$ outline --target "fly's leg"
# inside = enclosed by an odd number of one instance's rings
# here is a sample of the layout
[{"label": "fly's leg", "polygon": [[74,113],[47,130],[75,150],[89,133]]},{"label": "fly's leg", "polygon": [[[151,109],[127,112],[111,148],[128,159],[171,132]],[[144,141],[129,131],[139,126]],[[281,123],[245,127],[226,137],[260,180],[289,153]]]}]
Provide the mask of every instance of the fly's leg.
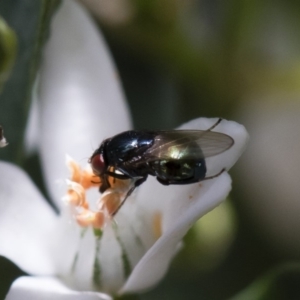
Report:
[{"label": "fly's leg", "polygon": [[205,131],[211,131],[218,125],[219,125],[222,120],[222,118],[219,118],[217,122]]},{"label": "fly's leg", "polygon": [[220,172],[214,175],[207,177],[206,177],[201,181],[208,180],[215,178],[219,176],[224,172],[227,170],[224,168],[220,171]]},{"label": "fly's leg", "polygon": [[168,186],[166,185],[170,185],[170,182],[168,180],[159,178],[160,177],[156,177],[157,181],[162,184]]},{"label": "fly's leg", "polygon": [[[116,181],[116,177],[113,177],[113,182],[115,185]],[[112,167],[112,172],[115,173],[115,169],[116,168]]]},{"label": "fly's leg", "polygon": [[125,197],[117,208],[112,214],[111,216],[113,217],[117,214],[120,209],[124,204],[128,197],[132,194],[136,187],[137,187],[142,184],[142,183],[146,181],[147,177],[147,175],[145,175],[145,176],[135,181],[134,186],[130,188]]},{"label": "fly's leg", "polygon": [[111,186],[108,180],[108,177],[106,175],[102,175],[104,176],[101,176],[101,181],[102,183],[99,189],[100,193],[103,193]]}]

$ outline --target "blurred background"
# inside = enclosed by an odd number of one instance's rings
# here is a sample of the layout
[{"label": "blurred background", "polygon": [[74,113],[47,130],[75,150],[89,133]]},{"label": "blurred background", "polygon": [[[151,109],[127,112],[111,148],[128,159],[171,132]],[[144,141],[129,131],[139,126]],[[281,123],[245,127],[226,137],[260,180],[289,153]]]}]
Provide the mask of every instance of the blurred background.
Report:
[{"label": "blurred background", "polygon": [[[245,125],[250,135],[250,143],[246,151],[231,172],[233,179],[233,189],[227,202],[199,221],[190,231],[185,239],[185,247],[174,260],[167,276],[156,288],[139,297],[143,299],[202,299],[206,300],[225,299],[300,299],[300,186],[298,182],[300,177],[300,5],[299,1],[197,0],[82,0],[83,4],[88,8],[103,32],[116,63],[136,129],[170,129],[196,117],[221,117],[234,120]],[[7,140],[18,147],[0,149],[0,159],[14,162],[24,167],[44,191],[39,171],[39,159],[36,155],[24,156],[23,138],[31,99],[32,86],[39,63],[43,44],[47,38],[51,17],[59,5],[59,1],[1,0],[0,5],[0,122],[4,127]],[[11,281],[23,272],[1,257],[0,264],[0,297],[4,295]]]}]

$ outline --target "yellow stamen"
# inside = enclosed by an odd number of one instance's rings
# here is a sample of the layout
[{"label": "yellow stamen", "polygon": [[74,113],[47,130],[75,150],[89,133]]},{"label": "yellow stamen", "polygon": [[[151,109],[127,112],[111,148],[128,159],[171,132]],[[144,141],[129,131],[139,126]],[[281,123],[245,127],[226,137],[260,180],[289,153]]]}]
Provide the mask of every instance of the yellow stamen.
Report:
[{"label": "yellow stamen", "polygon": [[83,171],[81,174],[81,179],[80,183],[82,184],[83,188],[88,189],[92,187],[98,187],[101,185],[101,181],[99,177],[95,176],[91,169],[87,170],[83,170]]},{"label": "yellow stamen", "polygon": [[66,157],[66,163],[70,171],[71,175],[70,180],[80,184],[82,185],[84,189],[87,189],[91,187],[98,186],[101,184],[100,178],[94,175],[93,171],[90,167],[86,170],[82,170],[79,164],[72,159],[68,154]]},{"label": "yellow stamen", "polygon": [[156,239],[158,239],[162,234],[162,216],[161,212],[158,212],[158,211],[154,213],[153,218],[153,232]]},{"label": "yellow stamen", "polygon": [[86,201],[85,190],[81,185],[75,182],[68,180],[67,181],[68,189],[66,198],[64,199],[69,203],[76,206],[82,206],[86,207],[87,203]]},{"label": "yellow stamen", "polygon": [[104,225],[105,217],[103,212],[102,211],[96,212],[86,209],[84,209],[83,211],[76,216],[76,220],[79,225],[83,227],[86,227],[91,226],[96,229],[102,229]]},{"label": "yellow stamen", "polygon": [[105,216],[103,212],[104,211],[99,211],[95,213],[93,223],[92,221],[93,228],[98,229],[102,229],[104,227],[105,223]]},{"label": "yellow stamen", "polygon": [[94,220],[94,214],[92,211],[88,210],[84,210],[76,216],[77,223],[81,226],[86,227],[91,225]]},{"label": "yellow stamen", "polygon": [[[70,156],[66,156],[66,162],[71,174],[71,178],[67,182],[68,188],[66,196],[63,198],[69,205],[73,206],[74,216],[78,224],[84,227],[91,226],[95,229],[101,229],[105,226],[106,218],[113,215],[117,210],[129,189],[132,182],[131,180],[122,180],[109,176],[108,180],[111,187],[104,193],[99,202],[97,211],[93,211],[89,209],[89,205],[86,199],[86,190],[92,187],[97,187],[101,186],[101,180],[98,176],[94,174],[91,168],[89,168],[82,170],[79,164],[73,160]],[[109,171],[114,172],[113,167]]]},{"label": "yellow stamen", "polygon": [[81,167],[68,155],[66,155],[66,163],[70,171],[71,175],[70,180],[75,182],[80,183],[81,179]]}]

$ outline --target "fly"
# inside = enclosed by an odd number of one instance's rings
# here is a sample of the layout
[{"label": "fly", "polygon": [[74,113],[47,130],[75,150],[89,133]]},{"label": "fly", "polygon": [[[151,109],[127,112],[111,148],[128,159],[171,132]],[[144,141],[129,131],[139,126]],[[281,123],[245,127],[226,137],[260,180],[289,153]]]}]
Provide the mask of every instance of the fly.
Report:
[{"label": "fly", "polygon": [[109,176],[122,180],[133,179],[134,183],[118,207],[112,214],[114,217],[131,193],[146,180],[149,175],[154,176],[162,185],[178,184],[176,185],[190,184],[217,177],[226,169],[221,169],[219,173],[212,176],[206,177],[206,165],[205,158],[217,155],[232,147],[234,140],[230,136],[218,132],[212,131],[223,119],[219,119],[213,126],[206,130],[185,130],[139,131],[133,130],[123,132],[103,141],[98,149],[94,152],[89,161],[91,164],[94,174],[101,179],[100,191],[102,193],[111,187],[108,179]]}]

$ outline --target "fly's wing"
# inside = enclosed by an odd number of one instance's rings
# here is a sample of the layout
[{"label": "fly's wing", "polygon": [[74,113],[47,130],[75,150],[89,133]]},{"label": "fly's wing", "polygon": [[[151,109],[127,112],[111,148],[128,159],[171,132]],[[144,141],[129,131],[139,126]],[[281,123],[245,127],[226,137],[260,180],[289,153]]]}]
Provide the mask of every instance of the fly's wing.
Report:
[{"label": "fly's wing", "polygon": [[227,150],[234,144],[234,140],[229,136],[225,134],[211,131],[193,130],[174,130],[170,131],[157,131],[157,135],[155,136],[153,145],[143,155],[143,159],[149,161],[167,159],[201,159],[219,154]]}]

